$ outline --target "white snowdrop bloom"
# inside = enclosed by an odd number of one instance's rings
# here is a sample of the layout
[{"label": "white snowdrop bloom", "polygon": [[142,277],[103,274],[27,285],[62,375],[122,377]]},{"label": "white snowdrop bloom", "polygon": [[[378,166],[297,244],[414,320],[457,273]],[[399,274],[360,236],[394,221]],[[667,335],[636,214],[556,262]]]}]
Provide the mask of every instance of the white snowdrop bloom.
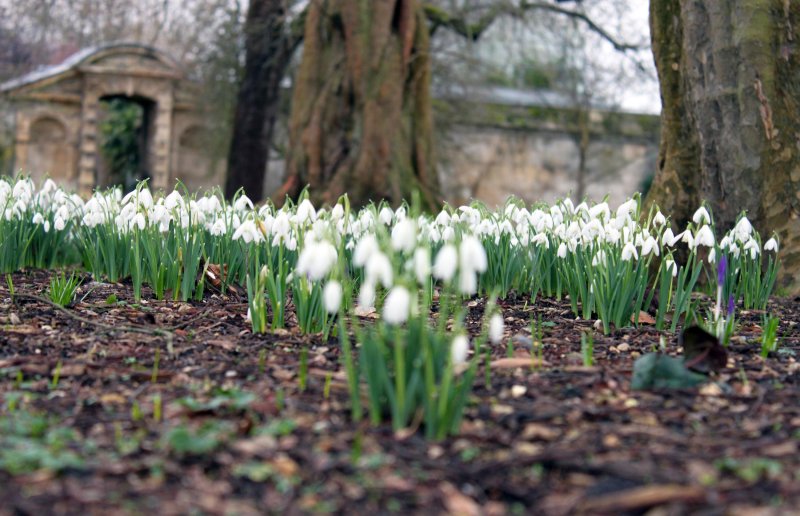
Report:
[{"label": "white snowdrop bloom", "polygon": [[368,282],[362,283],[358,298],[358,305],[363,308],[370,308],[374,306],[375,298],[375,290],[374,285]]},{"label": "white snowdrop bloom", "polygon": [[721,239],[719,244],[720,248],[725,249],[726,249],[731,245],[732,241],[731,237],[728,234]]},{"label": "white snowdrop bloom", "polygon": [[415,250],[413,257],[413,266],[416,279],[418,283],[425,284],[429,282],[431,273],[431,265],[430,250],[426,247],[420,247]]},{"label": "white snowdrop bloom", "polygon": [[692,219],[695,224],[707,224],[711,222],[711,218],[709,213],[705,207],[701,206],[701,207],[697,209],[693,215]]},{"label": "white snowdrop bloom", "polygon": [[694,237],[693,236],[689,230],[685,230],[682,234],[681,238],[680,240],[685,243],[686,243],[689,249],[694,249],[695,247]]},{"label": "white snowdrop bloom", "polygon": [[337,221],[344,218],[344,207],[340,204],[336,204],[332,209],[330,215],[331,219],[335,221]]},{"label": "white snowdrop bloom", "polygon": [[43,224],[43,228],[45,233],[48,233],[50,229],[50,224],[49,220],[45,220]]},{"label": "white snowdrop bloom", "polygon": [[772,251],[777,253],[779,249],[779,246],[777,240],[773,237],[772,236],[764,245],[764,250],[767,251]]},{"label": "white snowdrop bloom", "polygon": [[275,217],[270,228],[270,234],[282,237],[283,239],[287,239],[290,235],[291,231],[291,223],[289,215],[284,211],[280,211]]},{"label": "white snowdrop bloom", "polygon": [[374,234],[368,234],[360,239],[357,243],[353,255],[353,264],[358,267],[364,267],[372,254],[379,251],[379,246]]},{"label": "white snowdrop bloom", "polygon": [[434,221],[437,225],[446,226],[450,224],[451,217],[448,212],[443,210],[437,215]]},{"label": "white snowdrop bloom", "polygon": [[338,254],[336,249],[330,242],[324,241],[318,241],[310,240],[303,248],[298,258],[296,269],[298,274],[302,274],[312,281],[318,281],[326,276],[337,262],[338,258]]},{"label": "white snowdrop bloom", "polygon": [[395,286],[389,292],[385,300],[382,313],[383,319],[386,323],[395,325],[404,323],[408,318],[410,312],[411,296],[408,290],[402,286]]},{"label": "white snowdrop bloom", "polygon": [[736,224],[734,228],[733,227],[733,232],[737,240],[741,242],[745,242],[751,237],[753,229],[751,224],[747,217],[743,216]]},{"label": "white snowdrop bloom", "polygon": [[42,214],[37,212],[38,213],[35,213],[33,217],[32,222],[34,224],[40,225],[44,223],[45,220]]},{"label": "white snowdrop bloom", "polygon": [[678,273],[678,269],[676,264],[672,259],[668,258],[665,261],[665,266],[668,271],[671,271],[672,277],[676,277]]},{"label": "white snowdrop bloom", "polygon": [[598,249],[592,260],[592,266],[604,266],[606,263],[606,252],[602,249]]},{"label": "white snowdrop bloom", "polygon": [[631,214],[635,214],[636,209],[638,208],[638,203],[633,198],[621,204],[618,208],[616,212],[616,217],[619,219],[623,219],[630,218]]},{"label": "white snowdrop bloom", "polygon": [[644,257],[648,255],[652,252],[657,256],[661,253],[658,244],[658,243],[654,237],[650,236],[644,240],[641,245],[641,256]]},{"label": "white snowdrop bloom", "polygon": [[658,227],[662,226],[666,224],[666,219],[664,215],[659,211],[657,211],[656,215],[653,217],[652,224],[657,227]]},{"label": "white snowdrop bloom", "polygon": [[136,213],[130,222],[130,229],[132,229],[137,226],[139,230],[143,230],[146,226],[146,219],[143,213]]},{"label": "white snowdrop bloom", "polygon": [[473,270],[462,268],[459,274],[458,285],[459,292],[466,295],[472,295],[477,292],[478,282],[477,274]]},{"label": "white snowdrop bloom", "polygon": [[453,340],[451,344],[451,361],[453,365],[459,365],[465,363],[467,359],[469,348],[469,340],[467,336],[463,334],[458,334]]},{"label": "white snowdrop bloom", "polygon": [[621,258],[624,261],[629,261],[632,257],[634,260],[638,260],[638,254],[635,246],[631,242],[627,242],[622,249]]},{"label": "white snowdrop bloom", "polygon": [[751,259],[755,259],[760,252],[759,244],[754,238],[750,238],[745,244],[743,248],[744,251],[749,251]]},{"label": "white snowdrop bloom", "polygon": [[383,207],[379,213],[378,219],[383,225],[389,226],[392,222],[394,214],[390,207]]},{"label": "white snowdrop bloom", "polygon": [[562,209],[563,213],[566,214],[572,214],[576,211],[575,210],[573,203],[571,199],[567,197],[561,201]]},{"label": "white snowdrop bloom", "polygon": [[48,178],[43,184],[41,189],[41,193],[45,193],[45,194],[49,193],[54,192],[58,190],[58,186],[56,184],[52,179]]},{"label": "white snowdrop bloom", "polygon": [[708,263],[712,264],[716,262],[716,251],[713,247],[709,252],[707,259]]},{"label": "white snowdrop bloom", "polygon": [[241,238],[244,242],[248,244],[252,242],[259,243],[263,238],[261,233],[252,219],[248,219],[237,227],[231,238],[235,241]]},{"label": "white snowdrop bloom", "polygon": [[708,247],[714,247],[715,241],[714,235],[709,225],[703,225],[697,232],[694,237],[694,243],[696,247],[702,245]]},{"label": "white snowdrop bloom", "polygon": [[246,211],[248,209],[252,210],[254,207],[253,202],[244,194],[237,198],[233,205],[233,210],[240,212]]},{"label": "white snowdrop bloom", "polygon": [[531,244],[535,245],[538,247],[544,247],[545,249],[549,249],[549,240],[546,233],[537,233],[531,240]]},{"label": "white snowdrop bloom", "polygon": [[485,272],[488,265],[488,259],[484,248],[480,241],[475,236],[467,235],[461,241],[459,250],[460,260],[460,264],[463,270],[469,270],[477,272]]},{"label": "white snowdrop bloom", "polygon": [[491,318],[489,322],[488,333],[489,340],[494,344],[498,344],[502,340],[504,333],[504,323],[502,315],[498,313],[494,313]]},{"label": "white snowdrop bloom", "polygon": [[445,244],[439,251],[436,256],[433,266],[433,276],[438,279],[447,282],[451,281],[455,274],[458,262],[458,253],[455,247],[451,244]]},{"label": "white snowdrop bloom", "polygon": [[309,199],[305,199],[297,206],[296,213],[297,220],[299,223],[303,223],[316,220],[317,213],[313,205]]},{"label": "white snowdrop bloom", "polygon": [[168,210],[172,210],[179,207],[183,207],[184,201],[181,195],[178,191],[174,190],[164,199],[164,207]]},{"label": "white snowdrop bloom", "polygon": [[670,246],[674,245],[673,242],[675,236],[671,228],[667,228],[663,234],[661,238],[661,242],[662,246]]},{"label": "white snowdrop bloom", "polygon": [[410,252],[416,244],[417,232],[416,224],[411,220],[404,218],[395,225],[391,233],[391,245],[393,250],[397,251]]},{"label": "white snowdrop bloom", "polygon": [[395,212],[395,220],[398,221],[403,220],[407,217],[407,212],[405,206],[400,206]]},{"label": "white snowdrop bloom", "polygon": [[589,209],[589,214],[592,219],[596,219],[600,218],[604,220],[608,220],[610,216],[610,210],[608,205],[605,201],[594,206]]},{"label": "white snowdrop bloom", "polygon": [[225,219],[219,218],[214,221],[209,230],[209,232],[214,236],[222,236],[226,231]]},{"label": "white snowdrop bloom", "polygon": [[66,226],[66,223],[64,219],[59,215],[57,215],[54,220],[54,222],[53,226],[55,230],[60,231],[64,230]]},{"label": "white snowdrop bloom", "polygon": [[441,240],[445,242],[452,242],[455,238],[455,232],[453,228],[454,227],[449,226],[445,227],[443,231],[442,230]]},{"label": "white snowdrop bloom", "polygon": [[341,305],[342,297],[342,286],[337,280],[332,280],[327,282],[323,290],[323,300],[326,311],[330,314],[334,314],[338,312]]},{"label": "white snowdrop bloom", "polygon": [[366,281],[373,284],[379,282],[386,288],[391,288],[393,281],[393,273],[391,263],[389,259],[384,253],[377,251],[372,254],[367,261],[365,268]]}]

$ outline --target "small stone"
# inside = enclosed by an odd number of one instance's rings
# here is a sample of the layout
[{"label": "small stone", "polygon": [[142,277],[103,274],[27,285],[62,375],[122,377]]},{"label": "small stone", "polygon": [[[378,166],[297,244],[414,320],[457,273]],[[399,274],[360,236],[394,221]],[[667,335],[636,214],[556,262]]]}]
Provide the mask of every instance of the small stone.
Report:
[{"label": "small stone", "polygon": [[511,396],[514,398],[519,398],[525,395],[527,391],[527,387],[520,385],[515,385],[511,387]]},{"label": "small stone", "polygon": [[21,321],[19,317],[16,313],[12,312],[9,316],[8,321],[9,319],[9,323],[13,325],[17,325],[21,324]]},{"label": "small stone", "polygon": [[624,342],[616,346],[618,351],[621,352],[626,352],[630,350],[630,346],[628,343]]}]

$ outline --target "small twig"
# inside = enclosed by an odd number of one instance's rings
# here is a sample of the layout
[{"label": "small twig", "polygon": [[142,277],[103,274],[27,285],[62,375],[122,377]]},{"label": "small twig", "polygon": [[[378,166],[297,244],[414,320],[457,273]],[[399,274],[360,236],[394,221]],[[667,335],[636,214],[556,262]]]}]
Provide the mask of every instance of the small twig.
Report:
[{"label": "small twig", "polygon": [[114,326],[84,318],[74,313],[66,308],[43,297],[29,294],[15,293],[16,299],[26,299],[44,303],[61,312],[73,319],[108,331],[120,332],[133,332],[166,337],[170,343],[173,337],[171,331],[163,329],[154,329],[138,326]]}]

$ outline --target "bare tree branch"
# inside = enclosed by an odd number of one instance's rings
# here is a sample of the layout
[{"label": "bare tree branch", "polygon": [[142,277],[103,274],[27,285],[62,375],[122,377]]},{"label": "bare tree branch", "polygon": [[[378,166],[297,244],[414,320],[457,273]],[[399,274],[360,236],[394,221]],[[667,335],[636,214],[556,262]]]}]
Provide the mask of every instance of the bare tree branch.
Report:
[{"label": "bare tree branch", "polygon": [[531,2],[523,0],[517,5],[510,3],[495,3],[474,23],[468,22],[464,16],[456,16],[443,9],[428,3],[424,4],[424,11],[431,25],[430,30],[432,35],[438,28],[442,27],[473,41],[477,41],[486,30],[498,19],[503,16],[522,18],[527,11],[542,10],[555,13],[575,19],[583,23],[592,31],[611,44],[618,51],[622,52],[642,50],[648,47],[646,45],[624,42],[617,39],[591,18],[583,12],[547,2]]}]

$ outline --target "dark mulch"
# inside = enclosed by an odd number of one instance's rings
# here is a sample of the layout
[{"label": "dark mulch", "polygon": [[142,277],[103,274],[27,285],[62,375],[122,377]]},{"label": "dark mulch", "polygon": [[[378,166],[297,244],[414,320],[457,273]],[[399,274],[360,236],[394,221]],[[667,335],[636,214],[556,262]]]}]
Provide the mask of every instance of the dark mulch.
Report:
[{"label": "dark mulch", "polygon": [[[0,514],[210,513],[243,514],[329,512],[359,513],[554,514],[762,514],[758,508],[777,513],[800,511],[800,414],[797,352],[800,339],[797,300],[775,299],[769,311],[780,316],[784,351],[760,359],[760,312],[740,313],[742,325],[729,349],[728,366],[701,389],[643,392],[629,390],[634,358],[659,346],[660,333],[648,327],[620,330],[607,337],[595,332],[594,367],[582,366],[579,335],[592,328],[592,322],[575,320],[565,302],[520,299],[503,303],[508,335],[530,336],[530,320],[542,317],[544,365],[506,368],[500,361],[487,377],[481,368],[460,434],[440,442],[427,442],[419,431],[394,434],[389,426],[351,423],[336,341],[302,335],[292,327],[263,336],[253,335],[244,319],[246,298],[210,294],[201,302],[147,301],[135,306],[129,285],[94,284],[87,279],[70,314],[93,322],[86,323],[43,302],[20,296],[12,306],[7,288],[0,289],[0,440],[20,453],[0,455]],[[14,273],[15,290],[20,294],[45,295],[49,272]],[[304,391],[298,373],[303,348],[307,349],[308,375]],[[664,333],[668,352],[679,355],[676,336]],[[473,301],[469,315],[477,319],[483,311],[482,301]],[[495,360],[509,356],[504,344],[493,351]],[[531,357],[522,344],[513,352],[518,359]]]}]

